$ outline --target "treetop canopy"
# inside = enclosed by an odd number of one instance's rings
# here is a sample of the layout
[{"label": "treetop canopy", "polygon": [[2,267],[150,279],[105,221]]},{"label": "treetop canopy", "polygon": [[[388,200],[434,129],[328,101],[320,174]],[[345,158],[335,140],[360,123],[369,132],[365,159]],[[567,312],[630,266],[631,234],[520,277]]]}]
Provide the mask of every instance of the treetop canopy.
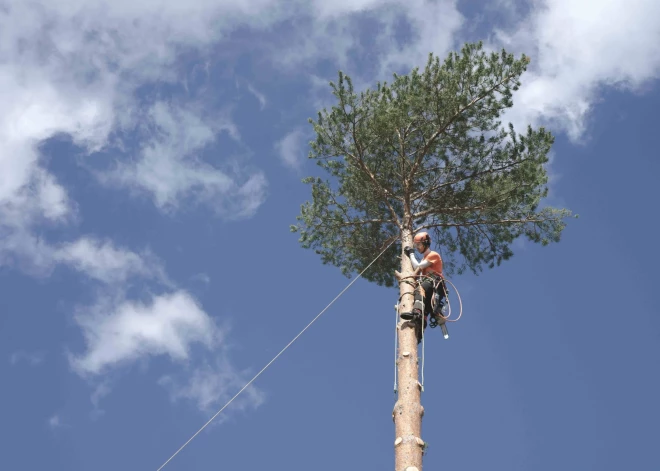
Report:
[{"label": "treetop canopy", "polygon": [[[513,106],[512,96],[530,60],[524,55],[517,59],[505,51],[487,54],[480,43],[465,44],[460,53],[453,52],[442,62],[431,53],[424,70],[414,69],[407,75],[394,74],[392,84],[378,82],[375,88],[356,93],[349,77],[340,71],[337,83],[330,82],[337,104],[318,113],[317,121],[310,120],[316,134],[309,155],[327,173],[327,178],[309,177],[302,180],[311,186],[312,199],[302,205],[297,225],[291,226],[292,231],[300,233],[300,243],[305,248],[312,248],[322,257],[322,261],[340,267],[346,277],[363,269],[390,243],[413,231],[426,230],[442,249],[445,271],[449,274],[469,269],[476,274],[486,266],[491,268],[512,256],[511,243],[520,236],[544,245],[558,241],[570,211],[540,205],[548,193],[546,163],[555,137],[542,127],[518,134],[511,124],[503,126],[499,118],[506,109]],[[401,251],[400,239],[362,276],[381,285],[392,286]]]}]

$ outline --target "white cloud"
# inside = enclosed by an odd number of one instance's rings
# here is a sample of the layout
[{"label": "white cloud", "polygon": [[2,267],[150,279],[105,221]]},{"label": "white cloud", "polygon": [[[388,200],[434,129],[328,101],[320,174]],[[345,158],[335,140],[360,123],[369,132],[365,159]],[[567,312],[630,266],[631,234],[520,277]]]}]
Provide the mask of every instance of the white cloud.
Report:
[{"label": "white cloud", "polygon": [[326,20],[349,14],[363,12],[389,4],[396,4],[397,0],[337,0],[332,2],[322,1],[310,2],[316,18],[320,20]]},{"label": "white cloud", "polygon": [[535,4],[527,18],[508,29],[496,32],[497,44],[530,55],[532,60],[529,70],[523,77],[523,85],[514,97],[514,107],[508,117],[519,127],[528,122],[550,124],[566,132],[574,141],[582,138],[594,106],[599,100],[599,93],[606,87],[639,90],[650,81],[660,77],[660,50],[656,46],[660,33],[660,3],[654,0],[608,0],[604,1],[586,0],[579,2],[567,0],[548,0]]},{"label": "white cloud", "polygon": [[305,148],[305,135],[303,129],[297,128],[287,134],[279,141],[275,144],[275,148],[284,164],[294,169],[299,169],[306,155]]},{"label": "white cloud", "polygon": [[220,340],[222,334],[213,321],[187,293],[180,291],[173,293],[156,296],[147,303],[135,301],[122,301],[106,300],[93,307],[87,312],[81,312],[76,317],[76,321],[82,328],[86,343],[86,351],[82,355],[70,357],[71,364],[77,372],[83,375],[98,375],[110,369],[131,364],[140,358],[167,354],[173,361],[187,361],[192,345],[199,344],[208,348]]},{"label": "white cloud", "polygon": [[[338,2],[315,2],[311,4],[312,16],[298,39],[282,50],[280,44],[272,45],[279,50],[271,58],[281,66],[298,70],[302,64],[315,64],[325,60],[332,60],[334,65],[350,75],[357,89],[373,85],[376,80],[391,80],[393,71],[408,72],[410,68],[425,65],[430,52],[442,56],[455,46],[456,36],[465,21],[458,9],[456,0],[374,0],[350,1],[343,0]],[[364,24],[357,22],[365,17],[374,23],[365,31]],[[368,48],[363,41],[366,35],[372,38]],[[311,71],[306,71],[312,81],[318,79]],[[401,25],[405,25],[408,33],[401,34]],[[330,79],[335,80],[336,76],[334,70]],[[324,76],[323,82],[326,87],[328,82]]]},{"label": "white cloud", "polygon": [[106,378],[102,378],[104,379],[97,383],[91,395],[90,400],[93,406],[92,417],[95,418],[102,416],[105,412],[104,410],[100,408],[100,402],[102,398],[108,395],[111,391],[109,380]]},{"label": "white cloud", "polygon": [[158,260],[148,252],[140,255],[132,251],[115,247],[110,241],[100,241],[85,237],[54,250],[53,261],[66,264],[92,278],[108,284],[114,284],[123,283],[133,276],[138,276],[142,278],[154,278],[165,281],[166,277],[163,269]]},{"label": "white cloud", "polygon": [[167,276],[160,260],[148,250],[137,253],[125,248],[117,246],[108,240],[100,240],[89,237],[82,237],[72,242],[56,245],[35,236],[23,229],[11,231],[7,230],[0,246],[0,265],[13,265],[34,276],[48,277],[58,265],[66,266],[105,285],[120,285],[131,278],[152,279],[169,286],[173,285]]},{"label": "white cloud", "polygon": [[[166,211],[176,211],[182,203],[190,199],[211,205],[216,212],[228,219],[252,216],[265,198],[266,180],[262,171],[246,171],[238,165],[223,171],[200,158],[200,153],[214,143],[218,132],[225,131],[235,140],[240,140],[237,128],[227,116],[204,120],[195,111],[157,101],[140,120],[140,128],[145,130],[146,140],[142,143],[139,157],[130,163],[123,163],[111,173],[97,175],[106,184],[117,184],[138,192],[145,192],[151,196],[156,206]],[[226,158],[221,157],[213,159],[230,167]]]},{"label": "white cloud", "polygon": [[62,222],[72,209],[65,190],[56,182],[55,178],[38,165],[36,150],[33,143],[4,141],[0,146],[0,230],[13,231],[28,227],[37,222],[57,223]]},{"label": "white cloud", "polygon": [[[80,311],[75,319],[83,331],[86,347],[82,354],[69,356],[70,363],[75,372],[95,383],[91,399],[94,408],[93,415],[98,418],[104,412],[100,407],[100,400],[110,393],[110,374],[137,363],[142,363],[151,357],[168,356],[176,364],[183,367],[180,372],[166,375],[159,380],[160,384],[168,389],[173,401],[184,399],[191,401],[204,412],[227,400],[242,388],[248,380],[243,372],[238,371],[228,359],[226,346],[224,342],[227,332],[219,327],[187,292],[179,291],[154,297],[148,302],[106,299],[89,309]],[[258,407],[264,400],[263,392],[251,386],[235,402],[234,406],[240,410]],[[213,351],[213,361],[200,363],[198,359],[200,353]],[[194,353],[194,347],[201,347],[200,352]]]},{"label": "white cloud", "polygon": [[[502,47],[517,53],[525,53],[533,59],[528,71],[523,77],[523,85],[514,97],[514,108],[507,113],[503,120],[510,120],[521,130],[528,124],[553,126],[553,130],[565,132],[576,142],[584,137],[590,118],[604,88],[610,87],[638,91],[660,77],[660,48],[654,47],[660,34],[660,3],[654,0],[615,0],[597,1],[545,0],[532,2],[529,8],[521,9],[515,1],[501,0],[497,11],[485,10],[476,16],[487,29],[490,16],[504,14],[509,26],[485,32],[487,46],[496,50]],[[407,72],[414,66],[424,67],[429,51],[443,58],[450,50],[460,48],[464,37],[476,35],[472,28],[473,18],[466,18],[459,12],[456,1],[439,1],[417,0],[405,2],[364,0],[355,2],[314,3],[312,9],[315,14],[306,26],[306,36],[272,57],[281,65],[296,68],[329,59],[353,77],[357,89],[374,84],[377,79],[391,80],[392,71]],[[368,50],[363,49],[352,13],[365,13],[379,25],[373,47]],[[320,78],[309,72],[312,85],[320,85],[328,94],[327,80],[336,76]],[[328,106],[328,102],[320,100],[314,106]],[[400,24],[405,24],[407,33],[401,35]],[[367,65],[364,77],[357,71]]]},{"label": "white cloud", "polygon": [[[133,97],[137,88],[154,80],[173,82],[179,79],[174,64],[179,46],[207,47],[236,25],[233,20],[267,22],[274,2],[266,0],[255,0],[242,4],[199,0],[183,4],[173,1],[149,1],[141,2],[60,0],[56,1],[14,2],[0,13],[0,95],[3,103],[3,115],[0,119],[0,211],[3,225],[27,224],[38,217],[60,220],[72,210],[65,191],[45,169],[36,147],[40,142],[61,133],[67,134],[88,152],[94,152],[108,145],[111,131],[128,127],[142,105]],[[228,176],[191,164],[169,167],[171,171],[184,170],[182,180],[170,178],[156,185],[149,173],[138,168],[132,175],[153,194],[161,208],[171,204],[174,198],[194,187],[215,197],[232,199],[232,191],[242,187],[226,183]],[[144,163],[164,166],[181,162],[168,155],[161,162],[154,150],[178,151],[168,146],[179,144],[194,150],[212,139],[209,133],[217,132],[217,128],[196,123],[187,109],[177,114],[173,109],[170,117],[183,118],[186,125],[173,142],[171,134],[149,140]],[[244,180],[258,193],[254,181],[266,182],[262,175],[247,175]],[[258,199],[248,194],[246,206],[252,207],[258,204]],[[151,111],[160,112],[157,105]]]},{"label": "white cloud", "polygon": [[[158,382],[169,389],[173,401],[184,399],[194,402],[201,411],[207,413],[213,412],[223,406],[246,385],[250,378],[243,372],[238,372],[226,356],[226,352],[222,351],[211,363],[207,362],[193,370],[186,381],[175,380],[172,376],[164,376]],[[264,393],[251,384],[232,403],[229,407],[243,411],[248,408],[256,408],[264,402],[265,398]],[[220,422],[223,417],[219,417]]]},{"label": "white cloud", "polygon": [[[377,42],[383,49],[382,57],[379,62],[380,66],[379,75],[390,82],[393,71],[402,71],[406,73],[413,67],[418,66],[423,68],[428,59],[428,54],[432,52],[442,58],[457,45],[457,35],[464,24],[465,20],[457,7],[458,1],[454,0],[431,1],[425,0],[412,0],[399,3],[400,11],[390,10],[387,14],[387,28],[382,29],[377,37]],[[397,44],[396,35],[393,28],[400,20],[402,14],[406,20],[410,29],[411,39],[404,41],[402,45]]]}]

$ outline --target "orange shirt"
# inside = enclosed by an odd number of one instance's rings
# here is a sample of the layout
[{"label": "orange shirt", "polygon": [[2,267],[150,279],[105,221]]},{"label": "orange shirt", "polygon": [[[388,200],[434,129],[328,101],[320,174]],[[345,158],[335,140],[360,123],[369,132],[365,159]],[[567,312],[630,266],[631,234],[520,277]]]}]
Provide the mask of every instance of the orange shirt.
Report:
[{"label": "orange shirt", "polygon": [[432,264],[427,267],[422,269],[422,274],[426,275],[431,272],[435,272],[438,275],[442,276],[443,265],[442,260],[438,252],[433,251],[429,251],[422,261],[428,260]]}]

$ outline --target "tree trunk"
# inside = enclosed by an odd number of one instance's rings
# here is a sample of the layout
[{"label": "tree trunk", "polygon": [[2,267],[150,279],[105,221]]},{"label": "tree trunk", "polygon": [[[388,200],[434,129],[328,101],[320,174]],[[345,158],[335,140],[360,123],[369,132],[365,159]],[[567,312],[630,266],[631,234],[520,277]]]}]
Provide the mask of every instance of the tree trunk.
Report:
[{"label": "tree trunk", "polygon": [[[418,346],[414,327],[412,323],[399,318],[397,329],[398,342],[399,346],[397,354],[398,397],[394,407],[393,416],[395,427],[395,471],[422,471],[422,455],[424,442],[421,437],[421,426],[423,411],[421,403],[421,385],[418,379]],[[405,282],[407,277],[413,274],[412,265],[408,257],[402,253],[401,275],[403,279],[400,285],[399,313],[412,311],[414,286]],[[402,248],[406,246],[413,246],[412,230],[404,230],[402,234]],[[414,281],[410,277],[407,281]]]}]

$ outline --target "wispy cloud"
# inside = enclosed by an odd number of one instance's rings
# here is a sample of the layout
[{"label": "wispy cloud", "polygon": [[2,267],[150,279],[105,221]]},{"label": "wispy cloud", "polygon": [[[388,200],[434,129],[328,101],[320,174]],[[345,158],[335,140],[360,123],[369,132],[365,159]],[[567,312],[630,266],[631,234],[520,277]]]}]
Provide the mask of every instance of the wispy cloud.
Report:
[{"label": "wispy cloud", "polygon": [[260,105],[260,109],[263,110],[267,104],[267,100],[265,95],[259,91],[251,84],[247,84],[247,88],[250,93],[257,99]]},{"label": "wispy cloud", "polygon": [[192,281],[198,282],[204,285],[208,285],[211,281],[211,279],[209,275],[205,273],[197,273],[192,277]]},{"label": "wispy cloud", "polygon": [[[138,156],[131,162],[121,163],[112,172],[100,172],[96,174],[103,183],[125,187],[134,193],[144,192],[150,196],[157,207],[167,212],[176,211],[190,202],[207,203],[221,216],[230,219],[252,216],[264,199],[267,185],[265,176],[262,171],[242,168],[227,158],[223,169],[202,159],[200,154],[214,143],[219,132],[225,132],[234,140],[240,140],[238,129],[227,114],[205,119],[195,110],[158,101],[138,120],[143,137]],[[222,165],[223,158],[213,159]]]},{"label": "wispy cloud", "polygon": [[275,148],[278,153],[280,158],[285,165],[296,170],[300,169],[304,158],[306,157],[305,148],[305,134],[303,130],[299,128],[297,128],[288,133],[280,140],[275,144]]},{"label": "wispy cloud", "polygon": [[111,392],[110,381],[108,378],[104,378],[98,383],[97,383],[91,395],[90,400],[93,406],[92,417],[97,418],[103,415],[106,412],[100,408],[100,402],[102,398],[106,396]]},{"label": "wispy cloud", "polygon": [[[356,88],[371,84],[376,80],[390,80],[393,72],[408,71],[411,67],[424,65],[430,52],[443,55],[454,47],[459,32],[465,21],[454,0],[364,0],[360,1],[320,2],[309,2],[309,14],[301,24],[300,34],[294,42],[287,37],[287,47],[282,48],[280,43],[272,45],[279,50],[271,59],[281,67],[294,70],[303,69],[312,78],[313,65],[330,60],[339,68],[348,73],[355,81]],[[326,77],[333,80],[337,77],[333,73],[332,77]]]},{"label": "wispy cloud", "polygon": [[22,228],[21,230],[5,232],[5,238],[0,246],[0,264],[16,266],[35,276],[49,276],[56,267],[65,266],[104,285],[116,285],[124,283],[134,277],[142,279],[154,279],[166,285],[172,285],[168,279],[161,261],[149,250],[145,249],[138,253],[125,247],[120,247],[109,240],[101,240],[84,236],[72,242],[60,244],[52,244],[42,238],[38,238]]},{"label": "wispy cloud", "polygon": [[62,422],[62,421],[61,417],[57,414],[55,414],[49,418],[47,422],[49,427],[54,430],[62,427],[66,425]]},{"label": "wispy cloud", "polygon": [[[235,17],[258,24],[270,23],[275,1],[254,0],[245,4],[199,0],[187,2],[183,16],[179,3],[149,1],[133,4],[100,0],[83,4],[38,0],[33,2],[16,2],[0,13],[0,94],[3,104],[3,115],[0,119],[0,211],[1,227],[24,227],[44,219],[60,222],[71,215],[76,206],[68,198],[66,191],[46,169],[39,157],[38,143],[61,133],[69,135],[82,150],[91,153],[114,146],[110,136],[121,135],[139,114],[145,104],[134,96],[139,87],[156,81],[175,83],[181,80],[176,71],[177,48],[181,46],[205,48],[235,26]],[[219,205],[236,209],[246,218],[262,200],[261,186],[266,182],[262,174],[247,171],[242,184],[230,182],[236,175],[224,175],[210,168],[170,155],[186,148],[193,151],[212,141],[213,134],[225,130],[235,134],[235,128],[228,129],[197,122],[186,107],[163,112],[163,105],[155,104],[150,110],[154,122],[160,125],[167,119],[182,119],[183,131],[173,134],[171,125],[162,136],[150,136],[143,147],[143,163],[158,163],[171,172],[182,171],[180,180],[167,173],[163,182],[156,182],[139,166],[132,172],[135,182],[152,193],[159,207],[171,206],[176,198],[193,190],[218,198],[232,198],[234,190],[241,190],[241,201]],[[163,160],[158,160],[153,148],[169,152]]]},{"label": "wispy cloud", "polygon": [[[221,351],[212,361],[208,361],[193,369],[191,373],[184,375],[184,379],[164,376],[158,382],[169,390],[173,401],[182,400],[192,401],[201,412],[208,413],[213,412],[220,408],[245,386],[249,380],[247,373],[238,371],[228,359],[225,351]],[[254,409],[260,406],[265,400],[265,394],[252,384],[230,405],[231,410],[239,410]],[[219,423],[225,417],[219,417]]]},{"label": "wispy cloud", "polygon": [[[82,329],[86,347],[83,353],[69,357],[72,366],[76,372],[96,385],[91,398],[95,416],[101,415],[100,400],[110,392],[109,375],[126,369],[136,364],[144,365],[151,357],[168,356],[179,371],[161,377],[158,383],[167,388],[173,401],[182,400],[192,401],[201,411],[207,412],[236,393],[248,380],[245,372],[238,371],[229,359],[225,342],[227,331],[219,326],[188,293],[178,291],[170,294],[155,296],[147,302],[107,300],[87,309],[81,309],[75,319]],[[264,395],[258,388],[252,387],[246,390],[235,406],[239,411],[257,407],[264,401]],[[207,356],[212,360],[202,360]]]},{"label": "wispy cloud", "polygon": [[32,352],[18,351],[11,354],[9,359],[9,363],[13,366],[15,366],[22,362],[24,362],[31,366],[37,366],[41,364],[44,360],[45,356],[43,352]]},{"label": "wispy cloud", "polygon": [[141,254],[122,248],[118,248],[110,241],[103,241],[92,239],[88,237],[84,237],[74,242],[64,245],[54,250],[53,261],[69,265],[74,269],[92,278],[108,284],[123,283],[133,276],[138,276],[142,278],[153,278],[163,281],[167,279],[160,261],[149,251],[145,251]]}]

